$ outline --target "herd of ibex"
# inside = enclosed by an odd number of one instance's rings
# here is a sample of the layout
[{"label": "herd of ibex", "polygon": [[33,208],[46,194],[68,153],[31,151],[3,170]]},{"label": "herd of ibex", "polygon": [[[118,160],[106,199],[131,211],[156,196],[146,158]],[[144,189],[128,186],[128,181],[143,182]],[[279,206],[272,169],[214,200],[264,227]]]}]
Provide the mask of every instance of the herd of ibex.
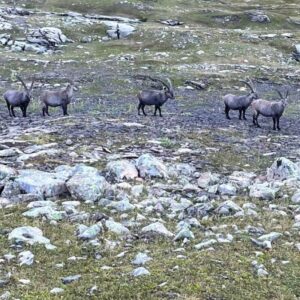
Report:
[{"label": "herd of ibex", "polygon": [[[280,91],[277,91],[280,97],[280,101],[269,101],[259,98],[252,81],[240,81],[244,83],[250,88],[250,93],[239,96],[231,94],[227,94],[223,98],[225,106],[225,114],[227,119],[230,119],[229,112],[231,110],[239,110],[239,119],[246,119],[245,113],[249,106],[251,106],[253,110],[253,124],[258,127],[260,127],[258,120],[259,115],[273,118],[273,130],[280,129],[279,122],[286,106],[289,93],[288,90],[284,97]],[[156,116],[157,110],[162,118],[161,108],[168,99],[175,99],[173,86],[171,80],[167,77],[167,83],[162,80],[147,76],[142,77],[163,85],[163,90],[143,90],[138,93],[137,97],[139,101],[138,108],[138,113],[140,116],[140,109],[146,117],[145,109],[145,106],[155,106],[154,116]],[[43,116],[49,115],[48,111],[49,107],[61,107],[63,111],[63,115],[68,115],[67,108],[73,98],[74,84],[72,81],[66,88],[53,91],[43,91],[40,98],[42,105],[42,112]],[[11,117],[15,117],[14,107],[20,107],[24,118],[26,116],[27,108],[32,97],[32,91],[35,79],[28,88],[20,76],[15,77],[21,82],[24,88],[24,91],[11,90],[6,91],[3,96],[8,108],[9,114]]]}]

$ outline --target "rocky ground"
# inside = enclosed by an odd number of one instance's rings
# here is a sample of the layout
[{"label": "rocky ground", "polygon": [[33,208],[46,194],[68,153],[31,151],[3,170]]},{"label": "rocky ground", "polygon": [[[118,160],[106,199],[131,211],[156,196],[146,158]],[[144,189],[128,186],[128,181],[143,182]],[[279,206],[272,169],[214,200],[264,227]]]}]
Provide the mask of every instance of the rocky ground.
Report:
[{"label": "rocky ground", "polygon": [[[5,0],[0,7],[1,90],[20,87],[14,77],[19,73],[28,83],[35,75],[34,97],[28,109],[29,117],[9,118],[4,101],[0,102],[0,299],[300,299],[299,281],[300,277],[300,231],[299,68],[297,46],[299,39],[299,6],[298,2],[266,1],[262,7],[257,1],[224,3],[195,0],[190,6],[175,0],[176,14],[170,1],[108,1],[64,2],[52,0],[36,3],[24,0],[16,10]],[[247,113],[248,121],[238,121],[237,113],[231,112],[232,120],[225,120],[221,96],[228,92],[245,93],[247,89],[237,80],[252,77],[259,94],[267,99],[277,99],[275,89],[290,90],[289,104],[281,120],[281,131],[272,131],[272,120],[261,118],[261,130],[252,126],[250,108]],[[151,84],[135,79],[137,73],[171,78],[174,83],[176,99],[168,101],[163,108],[163,118],[152,117],[152,108],[147,109],[148,117],[138,116],[136,94],[139,89]],[[78,88],[69,110],[71,116],[63,117],[60,109],[50,109],[51,117],[43,118],[38,98],[41,90],[64,87],[68,80],[73,80]],[[185,83],[186,79],[198,82],[203,88],[199,90]],[[118,22],[121,30],[121,40],[115,39],[114,28]]]}]

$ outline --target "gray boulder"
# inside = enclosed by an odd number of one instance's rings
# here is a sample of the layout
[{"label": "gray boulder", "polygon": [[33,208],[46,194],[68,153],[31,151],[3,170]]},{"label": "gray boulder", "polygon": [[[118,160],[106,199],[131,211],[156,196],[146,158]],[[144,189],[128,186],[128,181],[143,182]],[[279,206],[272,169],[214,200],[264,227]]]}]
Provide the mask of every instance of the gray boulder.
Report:
[{"label": "gray boulder", "polygon": [[89,227],[88,227],[84,225],[80,225],[78,228],[77,233],[78,238],[84,240],[90,240],[95,238],[100,234],[102,230],[102,226],[99,224],[95,224]]},{"label": "gray boulder", "polygon": [[25,227],[19,227],[14,229],[9,233],[8,238],[9,240],[20,241],[26,243],[30,245],[36,244],[41,244],[50,245],[50,240],[44,237],[42,232],[39,228],[35,227],[27,226],[23,226]]},{"label": "gray boulder", "polygon": [[218,174],[214,174],[210,172],[204,172],[206,173],[202,173],[198,179],[198,186],[203,189],[207,189],[210,186],[218,184],[220,180],[220,176]]},{"label": "gray boulder", "polygon": [[153,223],[143,228],[142,229],[142,233],[153,233],[159,236],[168,237],[172,237],[175,235],[168,230],[166,228],[162,223],[158,222],[154,223]]},{"label": "gray boulder", "polygon": [[0,181],[8,177],[12,177],[17,175],[17,171],[14,169],[5,165],[1,164],[0,165]]},{"label": "gray boulder", "polygon": [[45,27],[43,28],[35,29],[30,32],[27,36],[27,41],[34,44],[38,44],[47,48],[59,45],[71,41],[64,35],[60,29],[52,27]]},{"label": "gray boulder", "polygon": [[267,178],[269,181],[276,180],[285,180],[292,177],[300,179],[300,169],[299,165],[284,157],[283,157],[276,159],[272,165],[267,171]]},{"label": "gray boulder", "polygon": [[74,175],[67,181],[66,185],[68,190],[71,194],[72,197],[78,200],[88,201],[92,201],[94,202],[100,199],[103,195],[108,187],[108,184],[104,177],[100,175],[97,169],[89,166],[79,165],[74,170]]},{"label": "gray boulder", "polygon": [[257,198],[263,200],[274,200],[277,192],[278,192],[278,188],[273,188],[269,187],[268,183],[263,183],[259,184],[255,184],[249,187],[249,196],[255,198]]},{"label": "gray boulder", "polygon": [[20,170],[19,173],[20,175],[14,180],[18,185],[20,190],[25,193],[37,195],[41,197],[49,197],[58,196],[67,192],[67,187],[66,189],[65,181],[56,177],[55,173],[49,173],[37,170],[30,169],[28,170]]},{"label": "gray boulder", "polygon": [[218,208],[214,211],[218,214],[223,215],[230,215],[235,214],[241,212],[243,212],[243,209],[235,203],[233,201],[229,200],[220,204]]},{"label": "gray boulder", "polygon": [[109,162],[106,168],[109,174],[116,178],[117,180],[128,179],[133,179],[137,177],[138,177],[138,172],[134,164],[133,165],[130,161],[124,160],[121,160],[117,161],[113,161]]},{"label": "gray boulder", "polygon": [[291,199],[293,203],[300,204],[300,190],[296,191],[296,192],[292,197],[292,199]]},{"label": "gray boulder", "polygon": [[221,195],[225,195],[232,196],[236,195],[237,191],[236,187],[231,184],[221,184],[220,186],[219,184],[218,191]]},{"label": "gray boulder", "polygon": [[262,11],[257,10],[255,11],[251,11],[246,13],[250,19],[250,21],[260,23],[267,23],[271,22],[270,18]]},{"label": "gray boulder", "polygon": [[168,176],[167,167],[160,160],[149,154],[144,154],[138,158],[136,162],[136,166],[139,171],[140,176],[143,178],[153,178],[151,177],[167,178]]},{"label": "gray boulder", "polygon": [[105,226],[109,229],[108,230],[117,234],[118,235],[126,235],[130,234],[130,233],[129,229],[125,227],[125,226],[120,223],[116,222],[112,220],[108,220],[105,222]]}]

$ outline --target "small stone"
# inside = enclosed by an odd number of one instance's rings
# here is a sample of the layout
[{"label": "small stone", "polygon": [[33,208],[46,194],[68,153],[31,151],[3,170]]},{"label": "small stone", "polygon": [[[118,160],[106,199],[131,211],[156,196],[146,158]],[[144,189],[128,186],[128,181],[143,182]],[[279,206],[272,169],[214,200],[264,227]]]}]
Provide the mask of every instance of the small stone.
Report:
[{"label": "small stone", "polygon": [[134,269],[131,274],[135,277],[143,276],[148,275],[150,275],[150,273],[147,269],[143,267],[139,267],[139,268]]},{"label": "small stone", "polygon": [[32,252],[28,251],[24,251],[20,253],[18,257],[19,257],[19,262],[20,266],[24,265],[28,265],[28,266],[32,265],[34,260],[34,256]]},{"label": "small stone", "polygon": [[129,229],[125,227],[125,226],[120,223],[111,220],[107,220],[105,223],[105,225],[108,229],[110,231],[115,233],[119,235],[129,235],[130,233]]},{"label": "small stone", "polygon": [[61,279],[64,285],[65,284],[69,284],[76,281],[81,280],[79,279],[83,276],[79,275],[70,275],[72,276],[68,276]]},{"label": "small stone", "polygon": [[153,259],[146,254],[147,253],[141,253],[141,252],[137,254],[135,258],[132,262],[132,264],[137,265],[143,265],[152,260]]},{"label": "small stone", "polygon": [[142,233],[154,233],[161,236],[168,237],[173,237],[174,235],[174,234],[167,230],[165,226],[161,223],[159,222],[155,222],[157,223],[153,223],[143,228],[142,229]]},{"label": "small stone", "polygon": [[63,293],[64,291],[64,289],[60,288],[56,287],[58,288],[53,288],[50,292],[50,294],[54,294],[54,295]]},{"label": "small stone", "polygon": [[195,249],[200,250],[207,248],[208,248],[213,245],[217,243],[217,240],[213,239],[208,239],[210,240],[205,240],[202,242],[196,245],[195,244]]}]

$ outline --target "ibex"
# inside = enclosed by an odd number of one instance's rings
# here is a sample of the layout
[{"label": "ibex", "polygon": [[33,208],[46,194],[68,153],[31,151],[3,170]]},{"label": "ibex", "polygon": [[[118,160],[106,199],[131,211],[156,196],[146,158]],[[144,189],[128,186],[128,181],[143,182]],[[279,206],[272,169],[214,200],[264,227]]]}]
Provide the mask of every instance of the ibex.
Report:
[{"label": "ibex", "polygon": [[32,91],[35,79],[33,79],[30,87],[29,89],[19,75],[15,77],[22,83],[22,84],[25,90],[26,91],[22,91],[10,90],[6,91],[3,96],[6,102],[8,109],[10,117],[15,117],[14,107],[20,107],[24,118],[26,115],[27,108],[32,96]]},{"label": "ibex", "polygon": [[240,81],[244,83],[250,88],[251,92],[249,94],[245,95],[237,96],[238,95],[228,94],[223,97],[223,98],[225,106],[225,112],[226,118],[230,120],[229,111],[232,110],[239,110],[239,118],[241,121],[242,117],[242,113],[243,115],[243,119],[246,120],[246,118],[245,114],[247,109],[250,105],[254,99],[258,99],[258,96],[252,82],[242,81],[242,80]]},{"label": "ibex", "polygon": [[289,94],[288,90],[284,98],[281,92],[277,90],[278,93],[281,99],[280,101],[269,101],[262,99],[258,99],[252,102],[253,116],[253,124],[257,126],[257,127],[261,127],[258,122],[258,117],[261,113],[262,116],[268,117],[272,117],[273,121],[273,130],[277,130],[276,129],[280,130],[279,122],[282,115],[286,107]]},{"label": "ibex", "polygon": [[63,115],[68,115],[67,111],[67,107],[70,103],[72,99],[73,95],[74,83],[73,85],[73,82],[68,84],[68,86],[64,89],[53,91],[44,91],[41,96],[41,101],[43,105],[42,112],[44,117],[47,113],[47,115],[50,116],[48,110],[49,106],[52,107],[56,107],[61,106],[63,111]]},{"label": "ibex", "polygon": [[145,116],[147,115],[144,110],[145,106],[149,106],[154,105],[155,107],[154,116],[156,116],[157,109],[159,112],[160,117],[162,117],[161,110],[161,106],[169,99],[175,99],[174,94],[173,87],[170,79],[168,77],[167,80],[168,84],[167,85],[164,81],[157,79],[155,79],[149,76],[144,77],[149,79],[155,82],[159,82],[164,86],[164,90],[162,91],[154,91],[156,90],[150,91],[146,90],[139,92],[137,96],[139,100],[138,111],[139,116],[140,114],[140,109],[142,109],[142,111]]}]

